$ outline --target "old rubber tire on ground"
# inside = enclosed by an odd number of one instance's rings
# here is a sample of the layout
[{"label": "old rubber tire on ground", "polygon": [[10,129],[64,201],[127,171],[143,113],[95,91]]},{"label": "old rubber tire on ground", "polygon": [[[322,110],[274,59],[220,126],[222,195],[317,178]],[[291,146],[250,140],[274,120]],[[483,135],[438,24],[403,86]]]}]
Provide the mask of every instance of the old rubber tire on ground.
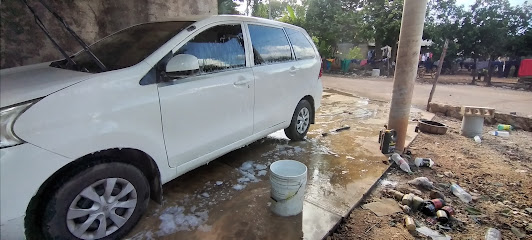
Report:
[{"label": "old rubber tire on ground", "polygon": [[302,141],[306,135],[308,131],[310,126],[311,118],[313,115],[313,110],[311,104],[306,100],[301,100],[298,104],[295,110],[291,120],[290,126],[283,130],[288,138],[295,141]]},{"label": "old rubber tire on ground", "polygon": [[112,162],[110,163],[102,163],[79,171],[64,181],[59,182],[56,191],[45,205],[42,226],[44,236],[48,239],[120,239],[132,229],[138,221],[147,207],[149,199],[149,184],[146,178],[140,170],[129,164]]}]

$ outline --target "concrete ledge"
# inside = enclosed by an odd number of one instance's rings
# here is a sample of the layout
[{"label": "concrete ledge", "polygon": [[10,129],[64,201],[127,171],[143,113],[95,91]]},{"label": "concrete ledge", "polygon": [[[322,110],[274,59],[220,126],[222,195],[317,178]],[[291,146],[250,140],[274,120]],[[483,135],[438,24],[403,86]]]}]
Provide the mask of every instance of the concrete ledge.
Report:
[{"label": "concrete ledge", "polygon": [[[496,111],[493,118],[485,118],[485,124],[509,124],[513,126],[517,129],[521,129],[527,131],[532,131],[532,118],[520,116],[497,112]],[[429,111],[433,113],[451,117],[459,119],[462,119],[461,106],[455,106],[446,104],[436,103],[430,103],[429,106],[430,107]]]}]

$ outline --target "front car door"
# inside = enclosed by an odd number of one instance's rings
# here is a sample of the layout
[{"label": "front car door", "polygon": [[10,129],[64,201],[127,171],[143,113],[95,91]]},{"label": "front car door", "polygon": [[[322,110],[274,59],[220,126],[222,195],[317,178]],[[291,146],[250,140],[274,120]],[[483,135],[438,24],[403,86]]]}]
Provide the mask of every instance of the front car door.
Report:
[{"label": "front car door", "polygon": [[242,23],[226,23],[208,27],[185,42],[174,54],[188,54],[197,57],[200,66],[199,73],[159,83],[158,89],[159,93],[164,137],[170,166],[175,167],[225,147],[252,134],[253,130],[254,78],[252,71],[246,60],[244,35],[242,29]]}]

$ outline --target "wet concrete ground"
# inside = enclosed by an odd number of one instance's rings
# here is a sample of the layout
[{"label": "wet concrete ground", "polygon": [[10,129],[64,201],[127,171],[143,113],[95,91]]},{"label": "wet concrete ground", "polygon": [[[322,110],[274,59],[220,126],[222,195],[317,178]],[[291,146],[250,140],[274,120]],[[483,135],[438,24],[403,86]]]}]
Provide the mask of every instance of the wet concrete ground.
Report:
[{"label": "wet concrete ground", "polygon": [[[161,206],[151,202],[145,215],[127,238],[134,239],[321,239],[340,221],[380,177],[389,165],[382,163],[387,158],[380,153],[377,141],[379,131],[387,121],[389,107],[387,103],[360,98],[347,94],[326,89],[323,97],[322,106],[316,116],[316,124],[311,127],[306,142],[290,142],[281,130],[248,146],[232,152],[206,165],[188,173],[164,185],[164,201]],[[270,202],[270,190],[268,166],[275,160],[290,159],[302,162],[308,167],[308,176],[303,213],[292,217],[278,217],[269,210]],[[432,114],[412,109],[411,118],[432,118]],[[407,143],[413,140],[415,123],[411,123]],[[337,132],[333,131],[345,125],[351,126],[348,130]]]}]

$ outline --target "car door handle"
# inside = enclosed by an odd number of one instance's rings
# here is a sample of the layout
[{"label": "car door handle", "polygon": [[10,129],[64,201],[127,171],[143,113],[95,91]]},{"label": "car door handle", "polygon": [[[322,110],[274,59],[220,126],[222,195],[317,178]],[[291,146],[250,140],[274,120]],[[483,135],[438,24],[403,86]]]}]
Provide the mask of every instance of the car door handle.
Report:
[{"label": "car door handle", "polygon": [[239,80],[235,82],[234,83],[235,86],[240,86],[248,84],[251,80],[241,79],[243,80]]}]

